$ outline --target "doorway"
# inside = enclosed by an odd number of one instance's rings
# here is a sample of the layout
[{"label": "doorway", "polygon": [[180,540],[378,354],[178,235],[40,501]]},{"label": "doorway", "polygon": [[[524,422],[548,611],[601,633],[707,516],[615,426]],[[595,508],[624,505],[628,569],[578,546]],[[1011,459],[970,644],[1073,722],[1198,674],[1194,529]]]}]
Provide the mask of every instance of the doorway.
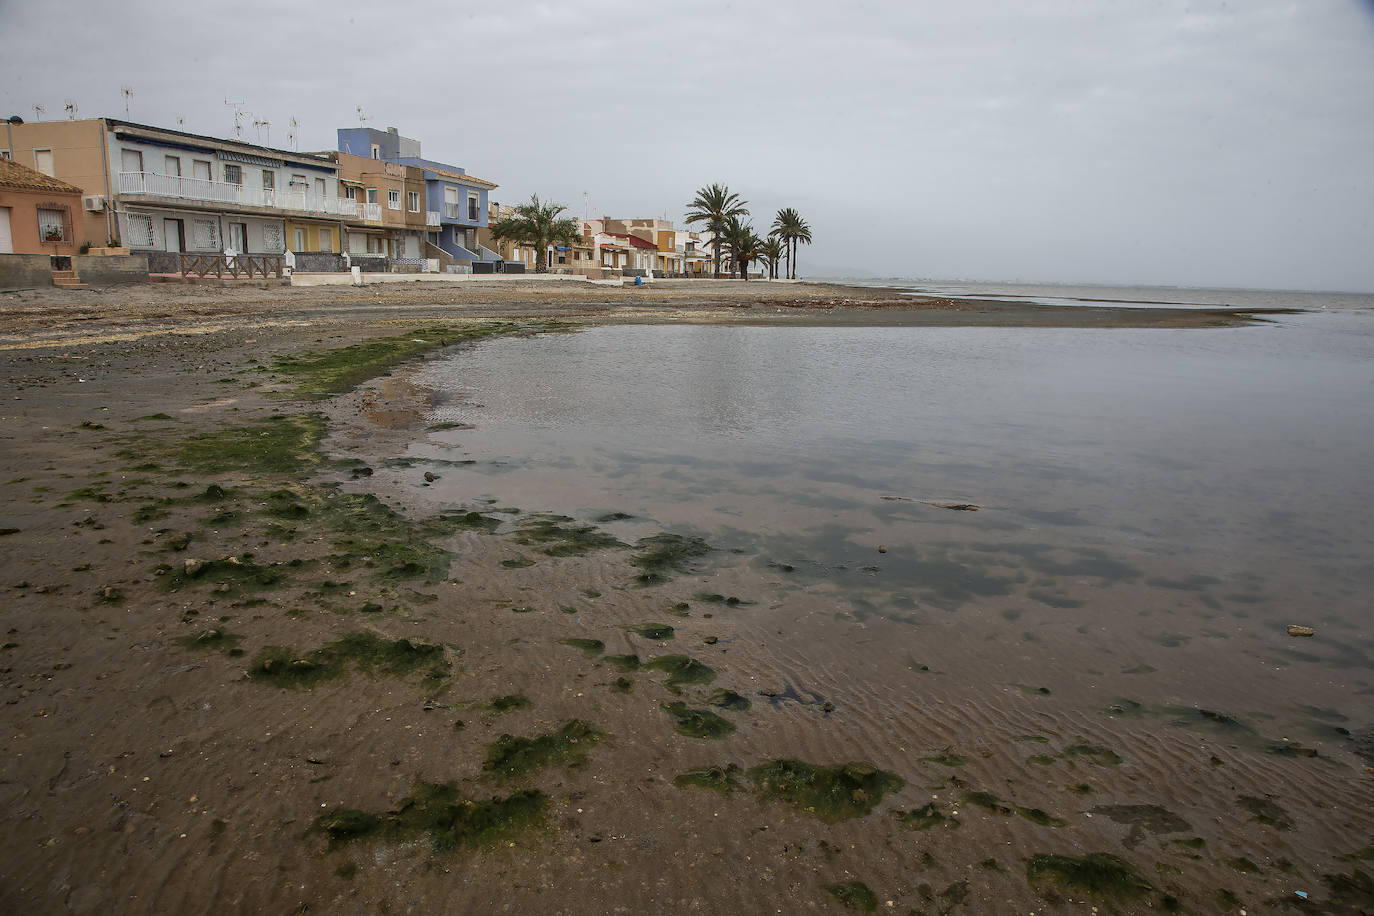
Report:
[{"label": "doorway", "polygon": [[13,253],[13,245],[11,229],[10,216],[11,209],[8,207],[0,207],[0,254],[4,254]]},{"label": "doorway", "polygon": [[166,252],[178,253],[183,252],[185,248],[184,225],[181,219],[164,218],[164,234],[165,248]]},{"label": "doorway", "polygon": [[247,253],[247,226],[243,223],[228,223],[228,247],[236,253],[241,254]]}]

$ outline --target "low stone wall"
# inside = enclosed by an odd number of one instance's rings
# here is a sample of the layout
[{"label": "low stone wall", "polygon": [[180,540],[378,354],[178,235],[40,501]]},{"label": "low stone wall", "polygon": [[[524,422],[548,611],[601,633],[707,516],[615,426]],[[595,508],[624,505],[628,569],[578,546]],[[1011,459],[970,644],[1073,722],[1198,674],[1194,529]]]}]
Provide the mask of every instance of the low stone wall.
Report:
[{"label": "low stone wall", "polygon": [[149,262],[146,255],[124,254],[126,255],[76,255],[72,257],[72,264],[81,282],[100,287],[148,282]]},{"label": "low stone wall", "polygon": [[370,256],[350,255],[352,266],[360,267],[363,272],[381,273],[390,272],[389,258],[383,256]]},{"label": "low stone wall", "polygon": [[295,270],[303,272],[328,272],[345,271],[344,261],[342,255],[332,252],[301,252],[295,254]]},{"label": "low stone wall", "polygon": [[43,287],[51,286],[51,256],[47,254],[0,254],[0,290],[7,289]]},{"label": "low stone wall", "polygon": [[180,274],[180,254],[174,252],[154,251],[139,254],[147,260],[149,273],[170,274]]}]

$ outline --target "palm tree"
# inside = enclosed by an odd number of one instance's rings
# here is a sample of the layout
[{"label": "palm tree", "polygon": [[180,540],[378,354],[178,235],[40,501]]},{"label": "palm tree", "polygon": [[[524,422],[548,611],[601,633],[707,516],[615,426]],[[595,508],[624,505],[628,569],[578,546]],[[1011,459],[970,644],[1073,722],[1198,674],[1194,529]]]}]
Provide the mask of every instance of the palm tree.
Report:
[{"label": "palm tree", "polygon": [[769,279],[777,279],[777,268],[785,253],[786,247],[782,241],[775,235],[770,234],[761,244],[760,257],[769,266]]},{"label": "palm tree", "polygon": [[703,222],[711,233],[714,259],[714,278],[720,279],[722,234],[729,219],[750,215],[745,206],[746,202],[733,193],[724,185],[713,184],[697,191],[694,200],[688,204],[686,219],[688,224]]},{"label": "palm tree", "polygon": [[790,278],[796,279],[796,246],[799,241],[810,245],[812,240],[810,227],[795,209],[789,207],[778,211],[769,234],[781,238],[787,249]]},{"label": "palm tree", "polygon": [[572,218],[558,216],[566,209],[563,205],[555,203],[541,203],[537,195],[532,195],[530,202],[515,206],[513,215],[501,219],[489,227],[493,238],[498,241],[511,241],[517,244],[527,244],[535,248],[537,257],[536,272],[543,273],[548,271],[548,248],[558,242],[570,244],[580,236],[580,223]]},{"label": "palm tree", "polygon": [[729,248],[736,270],[744,280],[748,281],[748,269],[750,262],[761,257],[762,251],[762,241],[755,233],[751,224],[745,223],[737,216],[730,216],[723,229],[723,241]]}]

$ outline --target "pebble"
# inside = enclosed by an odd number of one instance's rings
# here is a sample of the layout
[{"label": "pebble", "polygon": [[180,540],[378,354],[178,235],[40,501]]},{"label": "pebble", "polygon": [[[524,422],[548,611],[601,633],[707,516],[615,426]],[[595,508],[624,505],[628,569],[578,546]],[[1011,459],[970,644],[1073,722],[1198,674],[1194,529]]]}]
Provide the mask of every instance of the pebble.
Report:
[{"label": "pebble", "polygon": [[1296,637],[1313,637],[1316,631],[1310,627],[1295,625],[1288,625],[1286,629],[1289,636]]}]

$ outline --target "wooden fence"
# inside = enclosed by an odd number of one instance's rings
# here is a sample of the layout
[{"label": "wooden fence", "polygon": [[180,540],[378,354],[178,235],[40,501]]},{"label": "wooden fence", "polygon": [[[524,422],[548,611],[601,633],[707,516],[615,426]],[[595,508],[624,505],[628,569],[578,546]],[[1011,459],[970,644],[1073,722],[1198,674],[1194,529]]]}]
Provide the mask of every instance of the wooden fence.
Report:
[{"label": "wooden fence", "polygon": [[179,269],[182,276],[204,278],[208,276],[238,278],[253,278],[282,277],[283,259],[280,255],[236,255],[231,258],[222,254],[208,255],[182,253],[180,257]]}]

